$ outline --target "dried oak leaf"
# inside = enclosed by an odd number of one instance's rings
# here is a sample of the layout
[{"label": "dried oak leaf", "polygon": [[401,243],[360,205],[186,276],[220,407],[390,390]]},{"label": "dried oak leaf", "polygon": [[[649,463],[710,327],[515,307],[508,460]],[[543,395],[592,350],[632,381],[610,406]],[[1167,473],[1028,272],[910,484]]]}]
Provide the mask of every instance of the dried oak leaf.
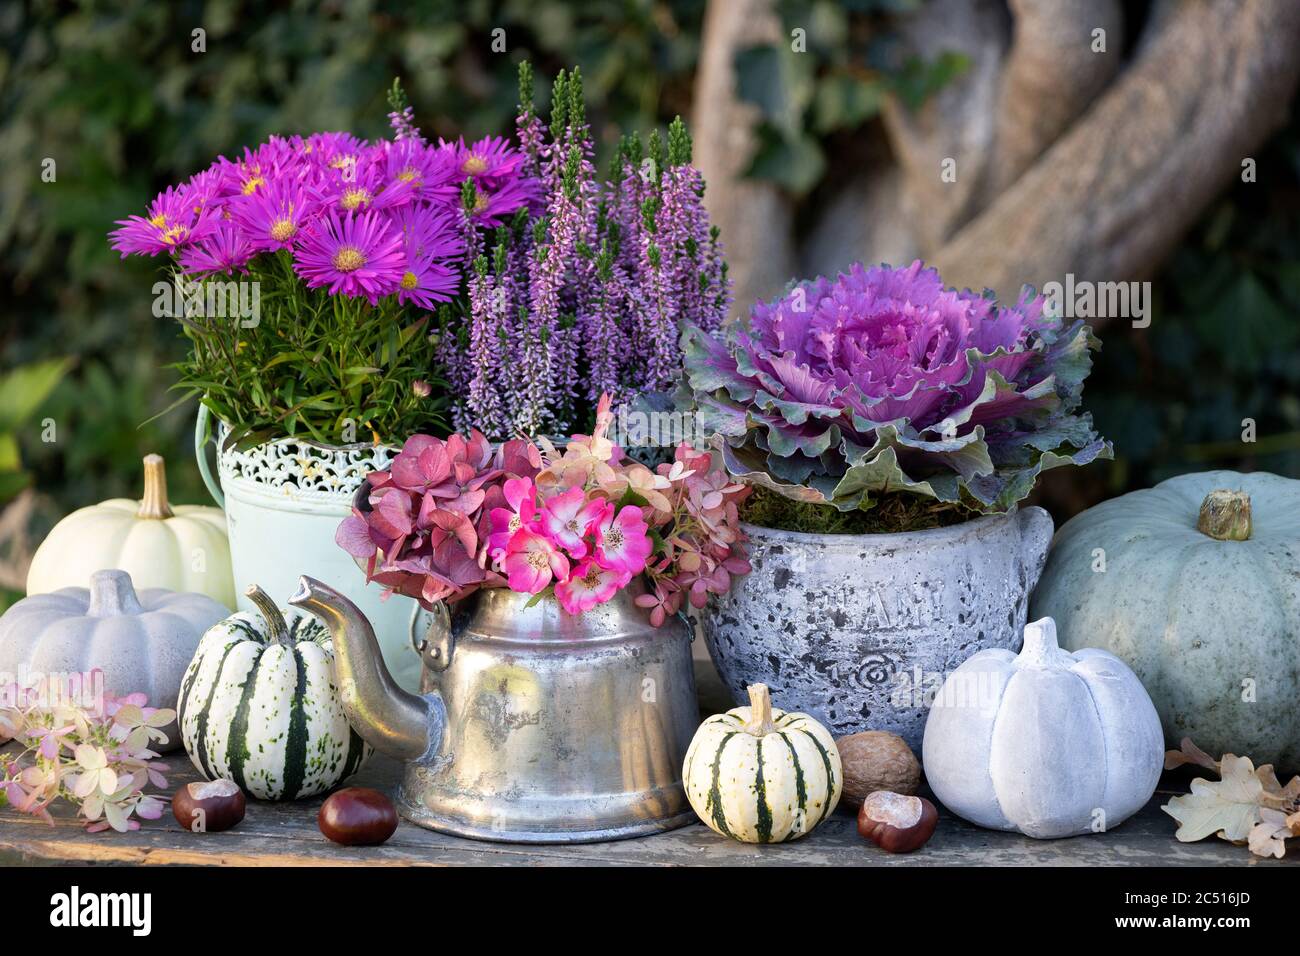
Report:
[{"label": "dried oak leaf", "polygon": [[1192,781],[1190,794],[1172,798],[1162,809],[1180,823],[1175,837],[1181,842],[1196,842],[1214,833],[1232,842],[1242,842],[1247,840],[1252,828],[1260,819],[1261,804],[1267,799],[1266,791],[1249,758],[1225,754],[1220,762],[1221,781],[1214,781],[1198,778]]},{"label": "dried oak leaf", "polygon": [[1218,773],[1220,769],[1220,764],[1199,748],[1194,745],[1190,738],[1184,737],[1180,742],[1180,749],[1166,752],[1164,766],[1166,770],[1171,770],[1186,764],[1193,764],[1213,770]]},{"label": "dried oak leaf", "polygon": [[1266,764],[1257,769],[1256,774],[1266,794],[1264,805],[1275,809],[1284,810],[1294,809],[1296,804],[1300,799],[1300,775],[1294,776],[1284,789],[1279,783],[1271,764]]},{"label": "dried oak leaf", "polygon": [[1287,816],[1278,810],[1263,808],[1260,812],[1260,821],[1251,828],[1247,840],[1250,851],[1256,855],[1264,857],[1273,856],[1280,859],[1285,855],[1286,849],[1285,840],[1293,834],[1287,824]]}]

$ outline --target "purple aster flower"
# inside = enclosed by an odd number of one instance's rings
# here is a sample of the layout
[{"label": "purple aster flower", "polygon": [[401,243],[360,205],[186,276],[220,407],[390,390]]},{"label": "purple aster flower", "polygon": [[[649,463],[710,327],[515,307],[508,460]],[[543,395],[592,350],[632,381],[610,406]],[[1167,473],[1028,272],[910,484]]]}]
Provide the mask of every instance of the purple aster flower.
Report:
[{"label": "purple aster flower", "polygon": [[525,159],[525,154],[511,147],[508,141],[501,137],[487,137],[467,146],[461,138],[454,145],[457,169],[460,175],[472,177],[481,185],[496,186],[511,178],[516,177],[521,172]]},{"label": "purple aster flower", "polygon": [[319,213],[323,204],[322,196],[300,179],[296,181],[282,177],[274,179],[253,194],[232,200],[230,206],[230,215],[243,231],[256,251],[273,251],[279,249],[290,249]]},{"label": "purple aster flower", "polygon": [[215,274],[232,274],[236,272],[246,272],[247,262],[257,252],[241,231],[232,224],[223,222],[202,239],[182,250],[179,259],[181,268],[187,275],[200,276]]},{"label": "purple aster flower", "polygon": [[521,208],[534,206],[540,196],[535,181],[531,179],[517,179],[506,183],[493,191],[478,190],[477,197],[472,214],[473,224],[483,227],[496,227],[504,224]]},{"label": "purple aster flower", "polygon": [[151,256],[177,250],[207,234],[216,222],[210,208],[196,196],[190,186],[169,187],[149,205],[147,218],[135,215],[116,222],[121,228],[109,233],[113,240],[112,247],[121,253],[123,258],[132,254],[146,254]]},{"label": "purple aster flower", "polygon": [[454,298],[460,284],[460,272],[450,263],[462,253],[464,244],[454,215],[451,211],[409,206],[399,211],[397,220],[402,236],[406,268],[401,277],[397,293],[398,301],[403,304],[411,302],[427,310],[435,309],[435,301],[448,301]]},{"label": "purple aster flower", "polygon": [[313,288],[327,286],[329,293],[365,297],[373,304],[398,288],[406,268],[401,232],[386,215],[373,211],[359,214],[330,211],[299,241],[294,260],[295,271]]}]

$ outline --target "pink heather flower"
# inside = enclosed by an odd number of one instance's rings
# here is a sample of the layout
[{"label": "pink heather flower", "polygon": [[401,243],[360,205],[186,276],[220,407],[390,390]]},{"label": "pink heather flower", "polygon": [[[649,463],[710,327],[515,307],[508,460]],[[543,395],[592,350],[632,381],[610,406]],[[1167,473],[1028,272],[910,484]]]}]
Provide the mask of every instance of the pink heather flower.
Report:
[{"label": "pink heather flower", "polygon": [[533,594],[541,593],[551,582],[553,577],[559,581],[567,580],[570,569],[568,560],[545,536],[523,527],[513,535],[508,543],[503,565],[506,572],[509,586],[514,591]]},{"label": "pink heather flower", "polygon": [[568,580],[555,584],[555,595],[564,610],[571,614],[579,614],[609,600],[631,580],[632,574],[628,572],[603,568],[593,560],[587,560],[577,568]]},{"label": "pink heather flower", "polygon": [[396,290],[405,271],[405,260],[400,232],[385,215],[373,211],[358,215],[333,211],[320,220],[314,230],[303,238],[295,254],[294,269],[311,288],[327,286],[330,294],[363,295],[372,303]]},{"label": "pink heather flower", "polygon": [[319,212],[322,202],[321,196],[304,182],[277,178],[249,196],[233,201],[230,207],[232,217],[241,228],[256,251],[269,251],[292,248],[295,242]]},{"label": "pink heather flower", "polygon": [[593,525],[603,519],[607,510],[613,508],[604,498],[588,500],[585,488],[576,486],[545,501],[541,515],[541,526],[553,542],[563,547],[572,558],[579,559],[586,556],[588,547],[584,539],[590,532]]},{"label": "pink heather flower", "polygon": [[640,508],[634,505],[627,505],[615,514],[611,506],[596,528],[596,540],[595,559],[604,568],[637,574],[643,571],[653,549],[653,544],[647,533],[648,527]]},{"label": "pink heather flower", "polygon": [[150,204],[147,218],[134,215],[116,222],[121,228],[110,233],[113,248],[120,252],[123,258],[132,254],[146,254],[151,256],[178,249],[203,236],[214,227],[215,220],[208,212],[206,206],[192,195],[190,186],[169,187]]},{"label": "pink heather flower", "polygon": [[225,275],[247,271],[246,265],[256,251],[240,229],[223,222],[203,239],[183,249],[180,255],[180,266],[187,275],[200,276],[215,274]]},{"label": "pink heather flower", "polygon": [[536,529],[536,488],[531,479],[511,478],[504,481],[503,494],[508,507],[492,509],[490,513],[490,533],[488,543],[490,555],[499,560],[504,554],[511,537],[521,528]]}]

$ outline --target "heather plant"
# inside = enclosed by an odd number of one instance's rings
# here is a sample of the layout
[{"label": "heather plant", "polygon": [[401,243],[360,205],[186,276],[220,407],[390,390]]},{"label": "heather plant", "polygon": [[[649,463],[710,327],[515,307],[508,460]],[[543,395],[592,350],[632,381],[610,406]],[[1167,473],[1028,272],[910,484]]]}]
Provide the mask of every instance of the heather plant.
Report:
[{"label": "heather plant", "polygon": [[[621,403],[641,393],[669,391],[681,373],[680,331],[690,324],[709,331],[718,328],[729,304],[729,284],[715,226],[711,227],[703,207],[704,182],[691,162],[691,141],[679,116],[670,126],[666,141],[655,131],[645,146],[637,136],[624,137],[603,182],[598,181],[592,160],[594,148],[586,117],[580,70],[559,73],[554,84],[550,122],[545,126],[534,106],[532,71],[527,63],[521,65],[517,136],[525,179],[540,182],[540,202],[534,207],[521,207],[491,234],[467,236],[469,287],[465,308],[442,309],[443,344],[440,354],[456,399],[454,419],[458,429],[477,428],[491,437],[566,433],[588,421],[602,393]],[[467,214],[492,208],[493,201],[472,179],[463,186],[462,204]]]},{"label": "heather plant", "polygon": [[821,513],[829,530],[843,530],[840,515],[886,509],[908,530],[982,513],[1005,513],[1029,493],[1042,470],[1111,456],[1110,445],[1095,434],[1089,414],[1077,411],[1096,340],[1082,322],[1065,323],[1044,311],[1043,299],[1028,289],[1014,306],[999,305],[992,296],[944,288],[938,273],[918,261],[904,268],[854,266],[833,280],[823,278],[797,283],[784,297],[755,305],[747,325],[718,335],[692,328],[686,335],[686,397],[695,405],[699,426],[718,435],[728,472],[764,491],[755,504],[781,526],[810,531],[820,523],[807,512]]},{"label": "heather plant", "polygon": [[0,754],[0,803],[54,824],[49,809],[59,799],[77,806],[77,814],[91,833],[111,829],[119,832],[140,829],[139,819],[158,819],[166,808],[166,801],[144,791],[148,787],[165,788],[167,766],[150,746],[167,741],[160,728],[175,720],[175,711],[148,707],[144,694],[134,694],[119,698],[105,698],[102,708],[60,703],[51,707],[29,699],[13,684],[3,694],[4,703],[0,705],[0,745],[10,740],[18,746]]}]

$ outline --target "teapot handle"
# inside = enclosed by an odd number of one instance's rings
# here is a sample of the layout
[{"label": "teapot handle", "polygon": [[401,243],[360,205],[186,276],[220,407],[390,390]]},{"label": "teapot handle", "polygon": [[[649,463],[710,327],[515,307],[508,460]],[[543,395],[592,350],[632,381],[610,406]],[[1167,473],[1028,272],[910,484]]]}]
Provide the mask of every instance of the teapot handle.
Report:
[{"label": "teapot handle", "polygon": [[420,635],[424,608],[418,604],[413,609],[408,631],[411,646],[420,657],[424,665],[432,670],[440,672],[446,670],[450,663],[455,644],[455,636],[451,626],[450,614],[445,602],[439,601],[429,613],[433,618],[424,629],[424,635]]}]

